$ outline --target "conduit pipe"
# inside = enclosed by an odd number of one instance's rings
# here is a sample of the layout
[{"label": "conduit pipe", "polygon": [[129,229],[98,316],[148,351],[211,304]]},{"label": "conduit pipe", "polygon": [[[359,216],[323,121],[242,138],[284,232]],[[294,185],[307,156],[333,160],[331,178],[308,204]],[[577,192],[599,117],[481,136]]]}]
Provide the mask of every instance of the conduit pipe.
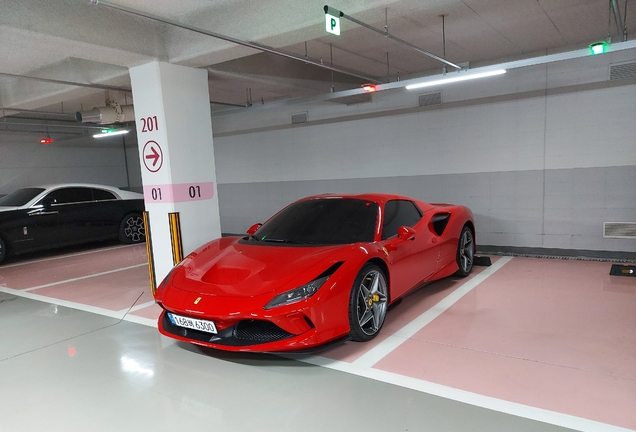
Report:
[{"label": "conduit pipe", "polygon": [[383,31],[343,13],[343,12],[325,5],[324,8],[325,13],[328,13],[335,16],[339,16],[382,35],[388,38],[407,46],[412,49],[420,53],[430,57],[443,63],[460,70],[463,68],[445,59],[420,48],[408,42],[389,34],[388,30]]},{"label": "conduit pipe", "polygon": [[134,105],[125,105],[121,106],[115,103],[108,106],[96,107],[89,111],[78,111],[75,115],[77,122],[82,123],[109,124],[133,121],[135,120]]},{"label": "conduit pipe", "polygon": [[313,65],[318,67],[361,79],[371,83],[382,83],[376,79],[345,70],[330,66],[304,58],[299,57],[276,50],[270,47],[252,42],[243,41],[235,38],[223,35],[197,27],[181,23],[171,19],[161,17],[151,14],[102,0],[90,0],[90,4],[101,5],[134,15],[180,28],[219,39],[239,45],[266,52],[304,63]]},{"label": "conduit pipe", "polygon": [[126,92],[130,93],[132,91],[126,88],[99,84],[90,84],[68,81],[46,78],[37,77],[22,75],[0,72],[0,76],[4,76],[8,77],[35,80],[55,84],[83,87],[90,88],[96,88],[106,90],[110,90]]}]

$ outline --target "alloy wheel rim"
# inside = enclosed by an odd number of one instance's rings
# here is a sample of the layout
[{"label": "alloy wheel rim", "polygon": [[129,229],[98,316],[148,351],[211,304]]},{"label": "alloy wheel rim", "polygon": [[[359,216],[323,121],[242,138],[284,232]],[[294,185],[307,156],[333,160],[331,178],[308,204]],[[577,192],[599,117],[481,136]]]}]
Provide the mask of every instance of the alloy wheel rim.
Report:
[{"label": "alloy wheel rim", "polygon": [[461,239],[460,246],[460,263],[463,271],[467,273],[472,269],[473,262],[474,258],[474,244],[471,231],[466,229],[463,234]]},{"label": "alloy wheel rim", "polygon": [[126,225],[124,229],[124,233],[126,237],[135,242],[141,241],[145,236],[145,230],[142,217],[131,217],[126,220]]},{"label": "alloy wheel rim", "polygon": [[378,270],[372,270],[365,275],[358,289],[357,302],[357,315],[358,323],[362,331],[368,335],[373,335],[377,333],[382,325],[387,311],[387,287],[385,278]]}]

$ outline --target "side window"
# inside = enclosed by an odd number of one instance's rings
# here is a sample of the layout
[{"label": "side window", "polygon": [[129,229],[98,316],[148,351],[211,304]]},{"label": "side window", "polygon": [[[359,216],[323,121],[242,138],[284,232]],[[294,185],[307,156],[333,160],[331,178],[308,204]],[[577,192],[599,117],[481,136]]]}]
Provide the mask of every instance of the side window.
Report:
[{"label": "side window", "polygon": [[93,200],[92,194],[90,188],[73,187],[69,188],[64,188],[53,191],[46,196],[53,200],[53,204],[81,203],[82,202],[92,202]]},{"label": "side window", "polygon": [[116,196],[110,192],[100,189],[91,189],[94,201],[100,201],[115,200]]},{"label": "side window", "polygon": [[421,212],[413,202],[404,200],[394,200],[386,203],[384,209],[384,216],[382,234],[382,240],[387,239],[396,235],[399,227],[404,226],[412,227],[420,220],[422,216]]}]

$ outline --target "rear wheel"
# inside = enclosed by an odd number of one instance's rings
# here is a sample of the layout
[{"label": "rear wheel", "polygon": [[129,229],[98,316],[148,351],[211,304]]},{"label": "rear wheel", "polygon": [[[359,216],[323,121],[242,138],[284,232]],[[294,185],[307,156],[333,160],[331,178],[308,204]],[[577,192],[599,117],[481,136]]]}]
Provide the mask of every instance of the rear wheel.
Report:
[{"label": "rear wheel", "polygon": [[455,274],[456,276],[465,277],[469,275],[473,267],[475,247],[473,234],[471,230],[468,226],[465,226],[462,231],[459,239],[456,259],[459,269]]},{"label": "rear wheel", "polygon": [[132,213],[125,216],[120,225],[119,234],[119,240],[125,243],[140,243],[145,241],[145,229],[143,219],[141,215],[137,213]]},{"label": "rear wheel", "polygon": [[7,255],[6,245],[5,244],[1,237],[0,238],[0,263],[2,263],[6,257]]},{"label": "rear wheel", "polygon": [[386,278],[383,272],[378,266],[371,264],[366,264],[358,274],[355,280],[351,291],[349,309],[350,337],[355,341],[367,341],[373,339],[379,332],[384,322],[387,310],[388,302],[388,290]]}]

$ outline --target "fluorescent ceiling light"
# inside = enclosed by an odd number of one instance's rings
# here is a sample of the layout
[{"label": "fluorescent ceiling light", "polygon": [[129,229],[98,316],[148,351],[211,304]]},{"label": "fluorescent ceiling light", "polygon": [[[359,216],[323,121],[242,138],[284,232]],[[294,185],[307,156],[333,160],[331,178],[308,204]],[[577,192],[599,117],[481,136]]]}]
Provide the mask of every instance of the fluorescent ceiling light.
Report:
[{"label": "fluorescent ceiling light", "polygon": [[117,135],[120,135],[129,133],[129,130],[127,130],[123,129],[125,130],[120,130],[109,132],[111,131],[93,135],[93,138],[99,138]]},{"label": "fluorescent ceiling light", "polygon": [[433,86],[462,81],[499,75],[507,73],[505,69],[500,69],[487,72],[470,74],[465,72],[457,72],[458,76],[431,81],[408,85],[407,84],[406,89],[416,89]]}]

